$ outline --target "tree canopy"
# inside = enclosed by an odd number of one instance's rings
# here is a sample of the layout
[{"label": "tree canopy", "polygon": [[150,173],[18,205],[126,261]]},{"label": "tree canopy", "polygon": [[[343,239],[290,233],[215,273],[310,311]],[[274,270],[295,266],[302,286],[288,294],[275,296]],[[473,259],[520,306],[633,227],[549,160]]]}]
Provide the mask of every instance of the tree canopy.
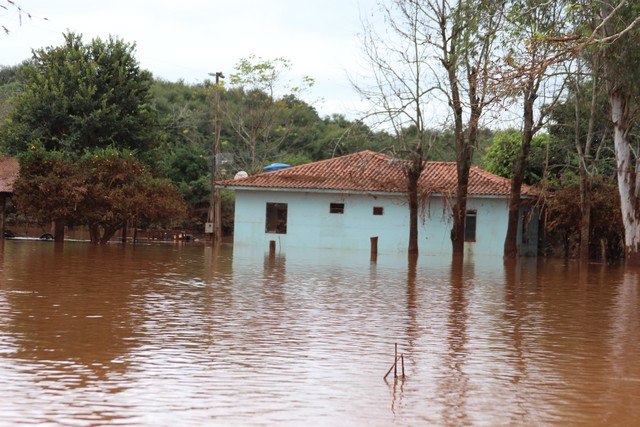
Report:
[{"label": "tree canopy", "polygon": [[97,38],[86,44],[78,34],[66,33],[62,45],[34,50],[32,58],[19,70],[22,89],[14,99],[14,108],[9,120],[4,123],[0,135],[4,152],[15,154],[23,152],[34,142],[39,142],[46,150],[57,150],[80,155],[85,148],[112,146],[142,151],[152,148],[155,138],[155,117],[150,102],[150,88],[153,80],[149,72],[141,69],[133,54],[135,46],[113,37],[105,41]]},{"label": "tree canopy", "polygon": [[75,158],[58,151],[48,151],[40,147],[34,146],[20,155],[21,175],[15,186],[15,199],[19,209],[40,221],[61,220],[68,224],[83,224],[89,227],[92,242],[105,243],[129,221],[136,225],[168,225],[177,223],[184,218],[186,207],[176,188],[169,180],[154,178],[145,166],[136,159],[132,152],[113,148],[87,150],[81,157]]},{"label": "tree canopy", "polygon": [[[138,158],[150,160],[157,140],[158,124],[157,116],[150,102],[150,90],[153,80],[149,72],[141,69],[133,54],[134,46],[111,36],[106,42],[97,38],[85,44],[79,34],[67,33],[63,45],[35,50],[31,59],[21,66],[17,74],[19,87],[10,103],[10,111],[0,130],[0,142],[4,152],[19,155],[21,163],[21,174],[15,189],[17,205],[25,212],[41,221],[52,220],[58,223],[85,224],[90,228],[92,242],[104,243],[129,221],[136,223],[166,223],[182,219],[183,203],[176,188],[170,181],[156,178]],[[11,68],[3,73],[9,81],[2,86],[15,85]]]}]

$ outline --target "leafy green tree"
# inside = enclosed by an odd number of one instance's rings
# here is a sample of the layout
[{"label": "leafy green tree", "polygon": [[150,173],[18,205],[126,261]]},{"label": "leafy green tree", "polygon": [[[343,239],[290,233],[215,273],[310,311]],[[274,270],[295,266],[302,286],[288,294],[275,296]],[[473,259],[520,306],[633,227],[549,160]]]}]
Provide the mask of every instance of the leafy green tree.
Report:
[{"label": "leafy green tree", "polygon": [[591,177],[606,176],[615,176],[616,166],[610,122],[607,118],[608,112],[608,106],[603,84],[601,79],[588,79],[575,75],[569,79],[569,88],[566,98],[559,103],[550,114],[548,127],[553,146],[553,151],[549,165],[556,171],[556,175],[568,168],[576,170],[583,166]]},{"label": "leafy green tree", "polygon": [[368,149],[375,151],[380,151],[389,150],[391,146],[398,152],[403,149],[396,143],[399,141],[386,132],[375,132],[361,120],[349,121],[343,115],[335,114],[330,117],[325,118],[321,125],[318,138],[313,152],[316,160],[323,158],[345,155]]},{"label": "leafy green tree", "polygon": [[58,223],[83,223],[89,226],[92,241],[104,243],[128,221],[151,223],[168,220],[167,215],[171,214],[180,219],[183,205],[176,188],[170,182],[156,179],[135,156],[149,160],[158,135],[157,117],[151,102],[151,73],[141,69],[133,55],[134,46],[115,38],[104,41],[97,39],[85,44],[80,36],[70,32],[64,35],[64,43],[60,46],[35,50],[30,61],[20,68],[21,89],[16,95],[12,112],[3,125],[0,138],[4,150],[10,153],[21,153],[22,173],[16,192],[18,203],[26,213],[43,220],[56,220],[56,238],[60,237]]},{"label": "leafy green tree", "polygon": [[209,201],[210,182],[209,169],[210,162],[209,153],[203,150],[201,146],[194,144],[188,144],[190,145],[176,146],[165,159],[163,165],[165,172],[169,179],[177,185],[186,202],[195,207],[206,207]]},{"label": "leafy green tree", "polygon": [[[483,167],[490,172],[511,179],[514,173],[513,169],[513,165],[516,159],[520,155],[522,140],[522,132],[515,129],[507,129],[507,130],[496,132],[493,137],[491,146],[488,149],[483,160]],[[545,134],[540,134],[533,137],[528,158],[527,166],[524,172],[524,177],[523,182],[530,185],[540,182],[543,178],[545,170],[545,160],[547,148],[550,143],[549,135]]]},{"label": "leafy green tree", "polygon": [[0,135],[1,142],[6,152],[15,154],[25,151],[32,142],[38,141],[48,150],[58,150],[80,155],[85,148],[113,146],[139,150],[142,154],[151,147],[155,138],[155,115],[149,103],[152,78],[150,73],[141,69],[133,54],[134,46],[115,38],[109,38],[106,42],[96,38],[86,45],[79,34],[66,33],[63,45],[35,50],[31,59],[23,68],[21,73],[22,91],[15,100],[15,109]]},{"label": "leafy green tree", "polygon": [[159,149],[164,153],[178,146],[195,144],[204,150],[209,150],[211,143],[211,136],[213,132],[211,106],[209,102],[205,85],[201,84],[189,85],[181,81],[175,82],[169,82],[161,80],[155,80],[151,88],[151,102],[158,115],[159,133]]},{"label": "leafy green tree", "polygon": [[[239,61],[230,77],[230,88],[223,99],[224,103],[223,112],[226,119],[224,124],[231,128],[241,145],[235,146],[234,155],[236,163],[245,170],[251,173],[260,171],[263,166],[274,159],[290,136],[295,116],[296,109],[301,103],[291,101],[306,88],[313,84],[313,80],[305,76],[298,85],[284,78],[285,73],[291,69],[291,62],[283,58],[267,59],[251,56]],[[229,95],[237,97],[238,102],[229,102]]]},{"label": "leafy green tree", "polygon": [[9,118],[14,108],[13,99],[17,93],[21,92],[21,85],[19,81],[19,73],[24,64],[13,66],[0,66],[0,123],[2,123]]}]

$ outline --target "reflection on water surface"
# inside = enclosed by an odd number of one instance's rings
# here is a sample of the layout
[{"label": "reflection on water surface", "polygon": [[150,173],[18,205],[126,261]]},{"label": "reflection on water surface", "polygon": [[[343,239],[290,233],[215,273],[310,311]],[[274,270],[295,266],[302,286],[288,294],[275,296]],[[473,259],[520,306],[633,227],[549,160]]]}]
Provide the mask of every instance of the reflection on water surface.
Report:
[{"label": "reflection on water surface", "polygon": [[[402,257],[379,256],[377,264],[371,264],[367,253],[320,252],[273,255],[224,246],[216,249],[197,245],[96,246],[80,243],[55,244],[48,242],[6,241],[0,254],[0,421],[0,425],[66,424],[79,425],[199,425],[208,424],[417,425],[630,424],[634,423],[640,398],[638,274],[614,267],[530,260],[504,265],[501,259],[477,258],[454,265],[448,258],[424,257],[413,267]],[[407,380],[382,379],[393,360],[394,341],[405,355]]]}]

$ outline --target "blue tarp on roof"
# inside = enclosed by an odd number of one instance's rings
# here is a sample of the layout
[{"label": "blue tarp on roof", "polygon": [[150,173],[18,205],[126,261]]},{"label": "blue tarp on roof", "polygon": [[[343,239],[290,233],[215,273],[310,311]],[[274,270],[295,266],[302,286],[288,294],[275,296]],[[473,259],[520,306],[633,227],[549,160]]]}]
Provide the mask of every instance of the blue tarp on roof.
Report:
[{"label": "blue tarp on roof", "polygon": [[263,168],[266,172],[272,171],[289,168],[291,166],[290,165],[282,163],[274,163],[272,164],[267,166]]}]

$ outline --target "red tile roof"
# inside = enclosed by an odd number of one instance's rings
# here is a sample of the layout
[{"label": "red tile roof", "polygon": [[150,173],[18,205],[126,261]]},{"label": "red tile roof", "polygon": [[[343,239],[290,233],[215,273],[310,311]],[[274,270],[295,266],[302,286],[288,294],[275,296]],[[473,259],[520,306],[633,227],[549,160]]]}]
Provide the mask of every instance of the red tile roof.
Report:
[{"label": "red tile roof", "polygon": [[19,164],[16,158],[12,157],[0,157],[0,193],[12,193],[14,184],[18,177],[19,173]]},{"label": "red tile roof", "polygon": [[[401,193],[406,192],[406,179],[402,169],[407,162],[386,155],[367,150],[358,153],[251,176],[241,179],[218,182],[219,186],[236,189],[257,189],[261,188],[303,190],[316,190]],[[422,174],[420,181],[421,193],[455,194],[457,183],[456,162],[427,162],[426,167]],[[510,180],[487,172],[477,167],[471,167],[468,190],[469,195],[501,195],[508,196],[510,192]],[[529,186],[523,185],[522,196],[531,196],[535,194],[535,189]]]}]

